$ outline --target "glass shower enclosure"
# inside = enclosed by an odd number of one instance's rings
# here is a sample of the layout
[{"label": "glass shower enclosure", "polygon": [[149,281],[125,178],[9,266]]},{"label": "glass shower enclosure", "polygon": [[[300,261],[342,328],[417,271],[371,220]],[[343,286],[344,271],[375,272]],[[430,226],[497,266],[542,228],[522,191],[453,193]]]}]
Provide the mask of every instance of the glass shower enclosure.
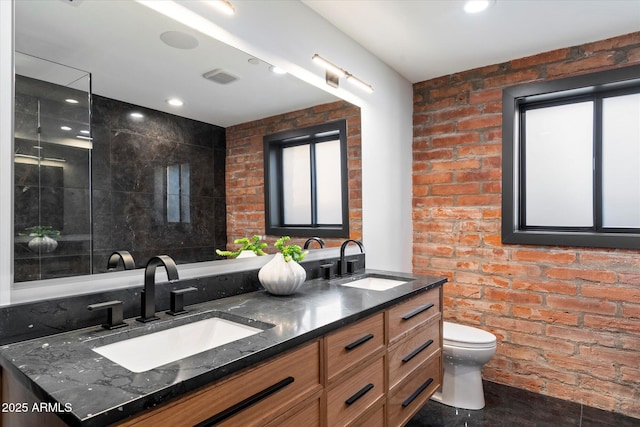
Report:
[{"label": "glass shower enclosure", "polygon": [[90,73],[16,52],[15,57],[14,222],[14,283],[91,273],[92,260],[91,192],[90,176],[92,144],[91,124],[91,78]]}]

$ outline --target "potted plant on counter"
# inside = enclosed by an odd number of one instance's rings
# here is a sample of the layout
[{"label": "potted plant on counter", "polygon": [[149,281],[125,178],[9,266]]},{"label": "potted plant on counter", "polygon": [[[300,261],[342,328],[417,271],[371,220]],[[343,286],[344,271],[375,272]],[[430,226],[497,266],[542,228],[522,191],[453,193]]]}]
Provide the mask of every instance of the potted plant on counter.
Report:
[{"label": "potted plant on counter", "polygon": [[243,245],[236,251],[222,250],[216,249],[217,255],[233,258],[241,258],[245,257],[266,255],[264,250],[267,246],[265,242],[260,242],[262,236],[255,235],[250,238],[246,237],[235,239],[233,243]]},{"label": "potted plant on counter", "polygon": [[288,236],[283,236],[275,242],[274,246],[280,251],[274,255],[272,260],[261,268],[258,274],[259,281],[268,292],[274,295],[292,295],[297,289],[306,280],[306,271],[298,262],[304,259],[308,252],[303,250],[299,245],[284,245],[291,238]]},{"label": "potted plant on counter", "polygon": [[28,243],[29,249],[37,253],[49,253],[54,251],[57,247],[58,243],[55,239],[60,238],[60,231],[54,230],[52,226],[39,226],[35,226],[24,228],[29,233],[25,234],[20,233],[19,235],[33,237]]}]

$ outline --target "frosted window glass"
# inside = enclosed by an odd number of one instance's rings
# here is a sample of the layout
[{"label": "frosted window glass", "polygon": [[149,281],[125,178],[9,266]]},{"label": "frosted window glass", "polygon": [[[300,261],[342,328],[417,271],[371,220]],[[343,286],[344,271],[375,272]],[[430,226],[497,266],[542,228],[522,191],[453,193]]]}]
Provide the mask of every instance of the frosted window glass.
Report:
[{"label": "frosted window glass", "polygon": [[316,173],[317,181],[316,185],[317,195],[317,212],[319,224],[342,224],[341,178],[340,157],[340,140],[335,140],[316,144]]},{"label": "frosted window glass", "polygon": [[526,116],[525,178],[526,186],[526,226],[557,226],[580,227],[593,226],[593,101],[528,110]]},{"label": "frosted window glass", "polygon": [[301,145],[282,149],[282,164],[283,172],[282,174],[283,184],[284,223],[292,225],[297,224],[307,224],[311,223],[311,182],[309,145]]},{"label": "frosted window glass", "polygon": [[180,170],[179,165],[171,165],[167,167],[167,222],[180,222]]},{"label": "frosted window glass", "polygon": [[186,223],[190,223],[190,164],[182,164],[180,167],[180,214],[181,222]]},{"label": "frosted window glass", "polygon": [[602,160],[603,174],[603,226],[608,227],[640,227],[640,93],[612,98],[604,98],[603,103],[603,156]]}]

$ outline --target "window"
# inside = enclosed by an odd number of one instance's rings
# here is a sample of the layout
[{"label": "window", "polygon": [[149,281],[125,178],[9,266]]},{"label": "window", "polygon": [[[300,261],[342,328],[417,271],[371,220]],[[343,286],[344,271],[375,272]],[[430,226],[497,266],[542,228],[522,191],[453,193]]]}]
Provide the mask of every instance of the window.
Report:
[{"label": "window", "polygon": [[329,237],[349,237],[347,149],[346,151],[346,123],[345,120],[302,129],[264,136],[265,169],[265,209],[266,231],[269,235],[310,236]]},{"label": "window", "polygon": [[627,248],[640,248],[640,65],[614,70],[542,83],[522,85],[506,89],[503,93],[503,189],[502,242],[509,243]]},{"label": "window", "polygon": [[158,223],[164,223],[166,218],[166,223],[190,223],[190,164],[174,164],[166,167],[156,167],[154,175],[154,206],[155,218]]}]

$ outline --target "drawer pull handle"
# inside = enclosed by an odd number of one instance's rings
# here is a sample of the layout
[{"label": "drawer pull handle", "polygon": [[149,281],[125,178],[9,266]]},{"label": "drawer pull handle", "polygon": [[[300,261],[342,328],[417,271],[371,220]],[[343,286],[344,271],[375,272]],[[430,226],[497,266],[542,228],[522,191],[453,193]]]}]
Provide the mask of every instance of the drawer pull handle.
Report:
[{"label": "drawer pull handle", "polygon": [[213,416],[195,425],[194,427],[208,427],[222,422],[264,399],[281,390],[295,381],[293,377],[288,377],[280,381],[253,395],[241,401]]},{"label": "drawer pull handle", "polygon": [[413,311],[404,315],[401,320],[408,320],[421,313],[435,306],[431,303],[420,307]]},{"label": "drawer pull handle", "polygon": [[345,350],[349,351],[374,338],[374,334],[368,334],[357,340],[352,343],[345,346]]},{"label": "drawer pull handle", "polygon": [[428,341],[424,343],[402,359],[402,362],[405,363],[409,362],[412,359],[425,349],[435,342],[431,339],[428,340]]},{"label": "drawer pull handle", "polygon": [[348,406],[349,406],[354,403],[372,389],[375,388],[373,384],[369,383],[364,387],[344,402]]},{"label": "drawer pull handle", "polygon": [[429,378],[425,383],[420,386],[417,390],[402,403],[402,407],[405,408],[411,404],[433,381],[433,378]]}]

